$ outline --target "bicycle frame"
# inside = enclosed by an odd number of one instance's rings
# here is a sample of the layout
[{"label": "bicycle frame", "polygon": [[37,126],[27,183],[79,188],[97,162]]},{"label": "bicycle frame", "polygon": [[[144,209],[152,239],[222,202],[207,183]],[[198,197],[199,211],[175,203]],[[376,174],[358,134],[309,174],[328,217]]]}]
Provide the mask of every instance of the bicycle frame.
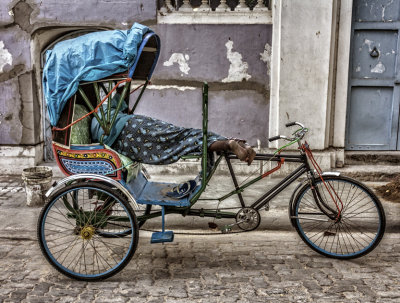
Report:
[{"label": "bicycle frame", "polygon": [[[191,209],[199,200],[216,201],[220,202],[236,194],[239,199],[241,207],[251,207],[258,211],[272,200],[276,196],[306,172],[311,183],[313,195],[316,203],[322,212],[332,219],[338,214],[324,202],[317,187],[315,187],[315,177],[310,165],[306,154],[299,143],[300,154],[296,155],[288,154],[256,154],[254,161],[264,161],[277,162],[277,166],[265,173],[248,181],[239,187],[232,165],[231,160],[238,159],[236,155],[223,153],[219,155],[212,170],[207,174],[207,155],[208,121],[208,84],[204,82],[203,91],[203,152],[201,157],[202,161],[202,183],[199,192],[191,198],[189,207],[179,207],[171,206],[165,207],[165,214],[175,213],[185,216],[193,216],[223,218],[235,218],[237,213],[218,211],[220,210]],[[302,164],[263,195],[250,206],[246,206],[242,194],[245,189],[250,186],[280,169],[285,162]],[[226,160],[231,177],[235,186],[234,190],[219,198],[212,198],[202,199],[200,198],[206,187],[212,178],[218,166],[223,158]],[[141,219],[146,220],[163,215],[161,211],[138,217],[139,221]],[[197,156],[187,156],[184,158],[201,158]]]},{"label": "bicycle frame", "polygon": [[[171,213],[193,216],[207,217],[224,218],[235,218],[236,213],[216,210],[198,209],[191,209],[200,200],[214,201],[213,200],[220,202],[236,194],[239,199],[241,207],[246,207],[242,194],[245,189],[271,174],[279,169],[284,162],[302,164],[254,202],[250,205],[247,206],[259,210],[272,200],[277,195],[305,173],[310,172],[310,176],[312,174],[305,154],[294,155],[284,154],[277,155],[269,154],[257,154],[254,161],[269,161],[278,163],[276,167],[258,177],[253,178],[239,187],[237,179],[232,166],[231,160],[238,158],[232,154],[221,154],[217,159],[215,165],[204,183],[204,187],[208,184],[222,159],[225,158],[235,189],[221,197],[214,198],[200,199],[202,191],[197,199],[191,201],[191,205],[188,207],[166,207],[165,212],[167,214]],[[161,211],[146,215],[138,217],[146,220],[155,217],[161,216]]]}]

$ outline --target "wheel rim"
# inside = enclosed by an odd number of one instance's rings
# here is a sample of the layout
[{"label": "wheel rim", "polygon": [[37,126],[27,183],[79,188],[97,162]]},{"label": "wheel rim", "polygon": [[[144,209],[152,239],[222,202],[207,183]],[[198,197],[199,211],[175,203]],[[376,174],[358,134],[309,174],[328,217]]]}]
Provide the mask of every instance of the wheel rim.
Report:
[{"label": "wheel rim", "polygon": [[[84,278],[98,278],[106,275],[120,267],[129,257],[135,242],[135,236],[134,219],[123,203],[117,197],[102,189],[90,187],[79,187],[63,193],[56,197],[46,209],[41,224],[41,241],[46,252],[53,264],[63,271],[73,276]],[[107,204],[107,208],[99,209],[99,203],[103,205]],[[78,210],[70,209],[75,204]]]},{"label": "wheel rim", "polygon": [[[325,180],[326,183],[332,185],[334,189],[343,203],[343,207],[339,221],[332,220],[322,213],[314,201],[310,187],[303,193],[298,204],[297,202],[295,213],[298,229],[308,244],[318,251],[334,257],[352,257],[361,255],[375,245],[381,232],[382,226],[382,218],[377,204],[371,195],[363,188],[355,183],[344,180]],[[320,181],[317,185],[324,200],[329,201],[329,205],[332,209],[336,209],[335,204],[330,197],[328,192]],[[339,206],[341,206],[339,199],[335,198]]]}]

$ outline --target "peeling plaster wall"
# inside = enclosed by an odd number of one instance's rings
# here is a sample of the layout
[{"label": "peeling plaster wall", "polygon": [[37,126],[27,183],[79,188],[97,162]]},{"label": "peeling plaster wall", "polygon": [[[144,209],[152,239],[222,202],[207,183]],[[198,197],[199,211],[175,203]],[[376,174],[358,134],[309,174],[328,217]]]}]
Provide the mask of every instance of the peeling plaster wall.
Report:
[{"label": "peeling plaster wall", "polygon": [[[148,88],[136,112],[152,116],[180,125],[201,128],[201,87],[204,80],[210,84],[209,103],[209,129],[213,131],[229,137],[233,136],[245,138],[251,144],[256,145],[259,138],[263,147],[267,146],[269,108],[269,93],[270,85],[269,78],[271,50],[272,30],[272,25],[175,25],[167,24],[153,27],[161,39],[162,46],[159,61],[151,81],[156,85]],[[179,87],[185,88],[182,92]]]},{"label": "peeling plaster wall", "polygon": [[36,26],[45,24],[47,25],[84,25],[107,26],[119,28],[124,27],[130,27],[132,23],[136,22],[147,23],[153,23],[156,19],[156,1],[142,0],[90,0],[86,1],[78,0],[45,0],[31,0],[29,1],[34,9],[31,16],[31,23]]},{"label": "peeling plaster wall", "polygon": [[[3,46],[0,52],[6,56],[0,56],[0,60],[6,59],[3,63],[0,61],[0,66],[2,66],[0,76],[0,82],[13,78],[31,69],[30,44],[31,39],[29,34],[24,31],[17,25],[3,29],[0,28],[0,41],[2,41]],[[11,56],[11,60],[6,60],[7,54],[8,52]],[[6,62],[11,61],[11,65]]]},{"label": "peeling plaster wall", "polygon": [[[184,126],[201,127],[201,86],[203,81],[210,82],[210,130],[226,135],[247,138],[251,144],[256,144],[256,140],[260,139],[265,147],[268,132],[269,98],[270,80],[269,82],[272,32],[272,25],[156,25],[156,1],[142,0],[91,0],[87,1],[69,0],[1,0],[0,5],[0,90],[5,92],[0,95],[0,146],[22,146],[26,148],[35,147],[28,157],[33,157],[32,163],[41,158],[34,152],[40,152],[43,145],[40,85],[40,52],[49,42],[38,41],[50,35],[54,39],[73,29],[95,27],[128,29],[133,22],[139,22],[150,26],[160,35],[162,43],[162,51],[153,79],[154,85],[149,87],[137,111]],[[9,149],[6,154],[11,157],[13,153]]]},{"label": "peeling plaster wall", "polygon": [[[243,79],[247,80],[243,85],[253,84],[258,85],[264,89],[269,89],[269,81],[267,55],[262,56],[266,49],[270,51],[272,36],[272,25],[177,25],[167,24],[153,27],[162,40],[162,51],[154,75],[155,79],[173,79],[187,81],[199,81],[220,82],[224,79],[229,77],[231,68],[231,78],[234,72],[239,72],[242,78],[229,80],[225,82],[239,82]],[[190,69],[187,74],[181,71],[179,64],[167,65],[163,63],[174,60],[174,56],[180,56],[181,62],[185,61]],[[185,59],[186,55],[190,59]]]},{"label": "peeling plaster wall", "polygon": [[11,2],[14,2],[11,0],[0,0],[0,26],[3,26],[11,24],[14,22],[13,14],[10,11],[10,6]]},{"label": "peeling plaster wall", "polygon": [[[23,139],[22,133],[25,132],[24,126],[29,124],[24,119],[22,97],[24,86],[20,86],[20,80],[23,75],[31,70],[30,47],[30,35],[21,29],[17,24],[0,30],[0,85],[2,94],[0,96],[0,112],[1,116],[0,121],[0,144],[10,144],[15,145],[36,143],[30,137],[28,142]],[[36,125],[33,124],[28,127],[33,130]]]},{"label": "peeling plaster wall", "polygon": [[7,102],[0,102],[0,142],[3,144],[20,144],[22,136],[22,125],[20,117],[21,107],[19,88],[18,79],[14,77],[13,79],[1,82],[0,83],[0,88],[2,99],[7,100]]},{"label": "peeling plaster wall", "polygon": [[[42,43],[34,37],[45,37],[47,32],[51,32],[54,40],[61,34],[77,28],[81,29],[92,26],[125,29],[130,28],[133,22],[140,22],[151,26],[156,23],[156,1],[138,0],[93,0],[87,1],[67,0],[0,0],[0,142],[0,147],[7,148],[7,153],[3,156],[11,159],[18,158],[22,148],[31,151],[24,156],[30,159],[23,162],[34,164],[44,157],[42,153],[43,148],[42,125],[40,86],[40,55],[41,49],[36,46],[45,47],[49,41]],[[0,162],[0,171],[3,166],[16,165],[5,160]]]}]

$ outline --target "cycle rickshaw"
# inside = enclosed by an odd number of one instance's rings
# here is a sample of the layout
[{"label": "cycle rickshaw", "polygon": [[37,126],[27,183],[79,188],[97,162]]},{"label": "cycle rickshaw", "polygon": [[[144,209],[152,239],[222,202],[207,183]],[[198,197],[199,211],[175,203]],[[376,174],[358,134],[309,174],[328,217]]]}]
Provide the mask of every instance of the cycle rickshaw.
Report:
[{"label": "cycle rickshaw", "polygon": [[[90,142],[90,138],[81,135],[89,132],[88,125],[81,124],[91,113],[107,134],[114,127],[115,117],[108,112],[104,113],[102,105],[108,106],[114,91],[120,90],[118,109],[124,101],[128,103],[132,83],[140,82],[141,90],[130,113],[134,112],[153,73],[160,51],[160,39],[154,32],[146,32],[137,44],[137,55],[125,73],[113,74],[103,78],[79,83],[75,93],[66,102],[53,133],[53,150],[59,167],[68,176],[52,186],[46,195],[49,199],[38,219],[38,239],[43,254],[56,269],[70,277],[82,280],[94,280],[107,278],[117,273],[130,261],[137,247],[140,227],[148,220],[158,217],[162,219],[162,231],[154,232],[151,239],[152,243],[173,242],[173,232],[165,230],[164,217],[169,214],[232,219],[233,223],[225,227],[225,232],[236,226],[243,231],[252,231],[258,227],[261,219],[259,211],[284,189],[300,177],[305,175],[305,180],[296,187],[289,202],[289,216],[292,224],[301,238],[310,248],[328,257],[347,259],[359,257],[372,251],[382,239],[385,229],[385,215],[381,203],[371,190],[359,182],[335,173],[323,173],[315,160],[308,144],[303,139],[308,129],[298,122],[288,123],[286,127],[297,126],[291,137],[280,136],[272,137],[269,141],[281,139],[289,142],[272,154],[257,153],[254,161],[267,161],[276,163],[275,167],[241,185],[237,182],[232,163],[238,157],[229,153],[219,153],[212,170],[207,170],[208,102],[208,84],[204,84],[202,93],[203,125],[203,155],[190,155],[185,158],[202,158],[202,169],[198,182],[185,197],[171,198],[166,194],[178,188],[182,185],[150,181],[145,171],[140,164],[116,152],[101,142]],[[224,196],[211,199],[220,202],[236,194],[240,203],[235,210],[193,208],[223,159],[227,163],[235,188]],[[276,171],[286,162],[298,163],[298,167],[280,182],[251,203],[247,203],[241,194],[246,188]],[[298,145],[298,154],[281,154],[282,150],[293,143]]]}]

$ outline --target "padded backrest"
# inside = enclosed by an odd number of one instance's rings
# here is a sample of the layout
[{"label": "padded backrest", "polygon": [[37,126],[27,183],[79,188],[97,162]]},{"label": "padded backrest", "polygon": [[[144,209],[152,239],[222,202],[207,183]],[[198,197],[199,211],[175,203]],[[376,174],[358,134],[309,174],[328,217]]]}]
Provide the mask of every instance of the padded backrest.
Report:
[{"label": "padded backrest", "polygon": [[[91,132],[90,128],[91,124],[91,117],[89,116],[84,119],[78,122],[71,127],[70,144],[91,144]],[[89,113],[89,110],[83,105],[79,104],[75,104],[73,114],[73,121],[75,121]]]}]

